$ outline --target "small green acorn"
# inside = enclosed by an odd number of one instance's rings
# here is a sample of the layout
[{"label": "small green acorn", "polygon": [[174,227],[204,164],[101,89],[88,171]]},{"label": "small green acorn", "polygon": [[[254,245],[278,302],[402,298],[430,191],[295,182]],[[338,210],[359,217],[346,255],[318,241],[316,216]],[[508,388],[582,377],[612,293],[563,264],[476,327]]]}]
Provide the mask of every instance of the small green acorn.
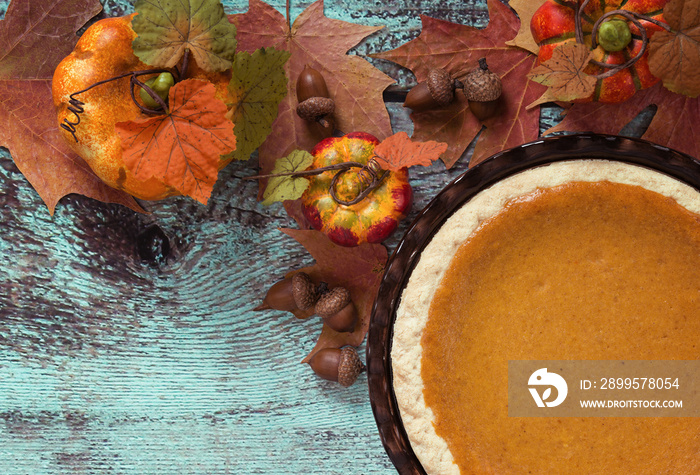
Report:
[{"label": "small green acorn", "polygon": [[[173,75],[169,72],[163,72],[156,76],[152,77],[145,82],[145,85],[152,89],[165,103],[166,103],[170,89],[175,83]],[[158,101],[151,96],[146,89],[142,88],[139,92],[140,97],[146,107],[153,109],[157,109],[161,107]]]},{"label": "small green acorn", "polygon": [[628,23],[626,21],[618,19],[612,19],[603,22],[598,28],[597,39],[599,45],[607,52],[615,52],[623,50],[631,41],[632,37]]}]

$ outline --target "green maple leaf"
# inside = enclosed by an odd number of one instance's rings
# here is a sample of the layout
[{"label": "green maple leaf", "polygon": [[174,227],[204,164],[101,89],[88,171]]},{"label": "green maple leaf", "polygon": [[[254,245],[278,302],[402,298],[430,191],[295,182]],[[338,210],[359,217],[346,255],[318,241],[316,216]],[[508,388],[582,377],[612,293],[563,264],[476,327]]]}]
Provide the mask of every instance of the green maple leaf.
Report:
[{"label": "green maple leaf", "polygon": [[[295,200],[300,198],[309,185],[309,179],[302,177],[286,176],[270,177],[263,196],[263,204],[266,205],[287,200]],[[306,170],[313,162],[313,156],[308,152],[301,150],[295,150],[287,156],[277,160],[271,174],[291,173]]]},{"label": "green maple leaf", "polygon": [[135,5],[136,15],[132,21],[132,28],[138,34],[132,44],[135,55],[144,62],[155,67],[169,68],[175,66],[188,49],[198,65],[206,71],[217,72],[230,68],[235,54],[236,44],[236,28],[229,21],[219,0],[138,0]]},{"label": "green maple leaf", "polygon": [[256,50],[251,54],[244,52],[240,52],[236,55],[232,70],[232,78],[229,84],[229,95],[232,105],[229,117],[236,125],[234,131],[236,135],[238,147],[233,154],[233,160],[247,160],[250,156],[265,140],[272,130],[272,125],[278,114],[278,106],[287,93],[287,79],[284,69],[284,65],[290,56],[289,52],[270,47]]}]

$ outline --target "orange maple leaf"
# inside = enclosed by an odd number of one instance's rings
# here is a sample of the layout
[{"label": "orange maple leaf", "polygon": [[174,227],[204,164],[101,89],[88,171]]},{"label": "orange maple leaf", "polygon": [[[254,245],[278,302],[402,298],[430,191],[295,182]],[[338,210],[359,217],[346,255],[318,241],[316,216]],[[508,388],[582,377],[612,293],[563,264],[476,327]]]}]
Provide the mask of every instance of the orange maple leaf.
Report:
[{"label": "orange maple leaf", "polygon": [[220,156],[235,151],[236,142],[233,130],[234,124],[225,117],[227,110],[226,104],[215,97],[215,86],[207,81],[188,79],[178,83],[169,90],[169,110],[167,114],[147,119],[116,123],[116,129],[122,141],[124,163],[138,179],[145,180],[154,177],[182,193],[206,204],[217,178]]},{"label": "orange maple leaf", "polygon": [[434,141],[419,142],[411,140],[406,132],[399,132],[389,137],[376,146],[374,151],[375,155],[375,159],[382,169],[395,171],[415,165],[429,166],[434,161],[438,159],[447,150],[448,144]]}]

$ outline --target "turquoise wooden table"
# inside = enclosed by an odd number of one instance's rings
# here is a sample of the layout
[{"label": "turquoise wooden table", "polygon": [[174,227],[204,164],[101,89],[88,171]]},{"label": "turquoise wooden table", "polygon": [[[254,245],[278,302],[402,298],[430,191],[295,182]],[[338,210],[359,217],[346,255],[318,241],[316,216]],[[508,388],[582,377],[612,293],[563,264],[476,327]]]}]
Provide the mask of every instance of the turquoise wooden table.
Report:
[{"label": "turquoise wooden table", "polygon": [[[316,377],[301,360],[313,346],[320,328],[316,321],[298,321],[280,312],[252,312],[267,288],[288,270],[313,264],[305,250],[277,229],[295,226],[279,205],[264,207],[256,201],[257,182],[242,179],[257,172],[257,160],[235,163],[223,170],[207,207],[184,198],[142,203],[149,215],[79,196],[64,197],[52,217],[5,150],[0,148],[0,473],[4,475],[111,474],[386,474],[396,473],[382,446],[371,411],[365,375],[348,390]],[[362,24],[387,26],[351,52],[362,55],[392,49],[420,34],[420,14],[482,27],[489,20],[484,1],[422,1],[326,0],[325,15]],[[469,153],[449,172],[439,163],[412,174],[416,206],[396,236],[387,243],[391,251],[412,218],[442,187],[466,169]],[[412,74],[377,60],[373,63],[399,82],[385,95],[395,131],[413,129],[407,113],[400,104],[413,79]],[[128,0],[106,0],[104,16],[117,16],[134,9]],[[245,0],[224,1],[227,14],[247,11]],[[293,17],[311,2],[293,2]],[[550,126],[556,110],[543,117],[543,127]],[[0,15],[4,15],[9,1],[0,1]],[[272,4],[283,12],[283,1]]]}]

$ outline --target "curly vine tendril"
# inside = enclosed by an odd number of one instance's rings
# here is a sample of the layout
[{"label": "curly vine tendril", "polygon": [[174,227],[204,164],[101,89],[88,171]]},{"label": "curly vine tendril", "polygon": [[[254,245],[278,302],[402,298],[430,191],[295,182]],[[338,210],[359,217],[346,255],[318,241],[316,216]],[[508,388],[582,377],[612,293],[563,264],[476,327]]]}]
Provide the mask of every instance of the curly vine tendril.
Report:
[{"label": "curly vine tendril", "polygon": [[[641,36],[642,46],[638,53],[624,63],[615,65],[593,60],[590,62],[600,67],[608,69],[608,71],[592,76],[600,79],[604,79],[613,75],[635,64],[644,54],[648,47],[649,41],[647,32],[640,20],[643,20],[656,25],[668,31],[672,29],[665,23],[640,13],[624,10],[615,10],[606,13],[599,18],[594,24],[591,33],[591,48],[594,49],[598,46],[597,37],[599,28],[603,21],[613,16],[621,16],[635,24],[639,31]],[[575,9],[575,36],[577,43],[584,44],[584,34],[582,26],[582,19],[584,11],[590,0],[584,0]]]},{"label": "curly vine tendril", "polygon": [[[77,143],[76,128],[81,123],[81,115],[84,111],[85,102],[75,97],[90,90],[95,87],[126,77],[130,77],[130,88],[132,100],[139,108],[143,112],[149,114],[160,114],[167,110],[167,106],[157,93],[144,83],[137,78],[140,76],[151,74],[158,74],[164,72],[173,72],[167,69],[148,69],[150,70],[133,71],[93,83],[89,86],[79,91],[74,92],[69,95],[68,106],[68,111],[73,114],[73,121],[66,116],[61,123],[60,127],[69,132]],[[138,102],[135,96],[134,89],[137,85],[142,88],[161,106],[156,109],[146,108]]]},{"label": "curly vine tendril", "polygon": [[329,189],[330,196],[339,204],[349,206],[358,203],[364,199],[381,184],[387,172],[381,168],[374,158],[371,158],[366,165],[360,165],[360,169],[357,174],[362,190],[354,199],[347,201],[340,199],[337,195],[335,191],[336,184],[343,174],[349,171],[353,167],[348,167],[335,174],[330,184]]}]

